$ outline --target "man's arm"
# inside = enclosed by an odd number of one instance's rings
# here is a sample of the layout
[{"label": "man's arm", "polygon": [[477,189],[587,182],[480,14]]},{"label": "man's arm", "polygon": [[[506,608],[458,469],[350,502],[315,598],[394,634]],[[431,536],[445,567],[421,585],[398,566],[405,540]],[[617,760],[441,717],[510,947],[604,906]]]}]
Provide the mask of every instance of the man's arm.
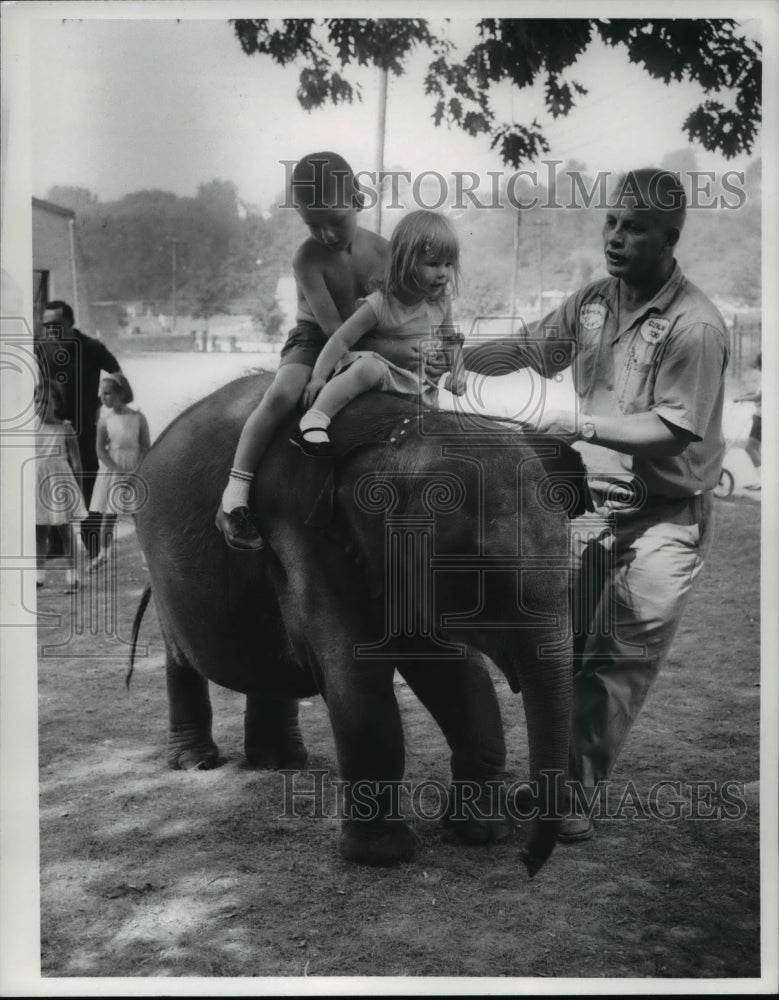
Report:
[{"label": "man's arm", "polygon": [[726,336],[724,332],[706,324],[697,324],[678,332],[666,350],[660,363],[654,387],[654,399],[650,410],[640,413],[626,414],[615,417],[583,414],[578,407],[574,410],[553,410],[543,413],[538,421],[524,425],[529,430],[577,439],[589,423],[593,432],[586,438],[594,443],[628,455],[661,457],[681,454],[691,441],[703,439],[721,385],[727,360]]},{"label": "man's arm", "polygon": [[661,457],[679,455],[695,439],[692,433],[665,420],[652,411],[617,418],[613,417],[593,416],[580,417],[581,421],[587,420],[593,425],[594,433],[590,440],[594,443],[628,455]]},{"label": "man's arm", "polygon": [[544,377],[549,378],[570,366],[573,354],[573,343],[554,345],[529,337],[518,336],[511,338],[498,339],[464,347],[463,353],[465,369],[490,376],[503,375],[530,367]]},{"label": "man's arm", "polygon": [[569,367],[574,359],[576,340],[576,318],[579,306],[578,292],[538,323],[526,327],[520,320],[520,328],[513,337],[498,339],[466,347],[464,351],[465,368],[485,375],[503,375],[525,368],[531,368],[547,379]]},{"label": "man's arm", "polygon": [[580,439],[585,425],[590,425],[592,432],[588,437],[588,441],[621,453],[637,456],[652,456],[661,457],[681,454],[695,437],[692,433],[663,419],[653,411],[614,417],[585,414],[577,410],[554,409],[545,411],[536,422],[522,422],[523,428],[534,433],[553,435],[573,441]]},{"label": "man's arm", "polygon": [[109,374],[114,374],[120,372],[121,368],[118,361],[109,349],[100,340],[95,340],[97,359],[101,370]]}]

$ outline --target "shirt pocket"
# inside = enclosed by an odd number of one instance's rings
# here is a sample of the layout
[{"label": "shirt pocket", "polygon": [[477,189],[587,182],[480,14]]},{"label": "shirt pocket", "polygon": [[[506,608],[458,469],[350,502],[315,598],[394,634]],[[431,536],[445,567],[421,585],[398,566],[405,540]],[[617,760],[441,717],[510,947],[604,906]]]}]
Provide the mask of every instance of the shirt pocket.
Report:
[{"label": "shirt pocket", "polygon": [[658,364],[658,360],[648,360],[644,358],[631,358],[625,367],[618,389],[618,398],[621,411],[626,414],[649,411],[654,399],[654,389]]},{"label": "shirt pocket", "polygon": [[585,329],[581,325],[579,329],[575,355],[572,364],[572,371],[575,389],[578,395],[585,395],[592,387],[596,377],[601,340],[603,333],[603,327],[593,331]]}]

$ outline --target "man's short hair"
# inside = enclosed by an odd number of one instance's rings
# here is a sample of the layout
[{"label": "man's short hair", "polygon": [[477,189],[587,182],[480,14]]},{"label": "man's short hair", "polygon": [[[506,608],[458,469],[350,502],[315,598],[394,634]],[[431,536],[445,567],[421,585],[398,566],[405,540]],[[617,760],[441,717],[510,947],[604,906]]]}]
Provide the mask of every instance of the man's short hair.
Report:
[{"label": "man's short hair", "polygon": [[51,300],[44,305],[44,310],[61,310],[64,319],[71,324],[75,322],[73,309],[68,303],[63,300]]},{"label": "man's short hair", "polygon": [[617,177],[608,201],[609,206],[620,208],[649,208],[664,222],[667,227],[681,231],[685,223],[687,201],[685,192],[678,175],[670,171],[652,167],[648,167],[629,171]]},{"label": "man's short hair", "polygon": [[297,163],[292,172],[290,188],[293,202],[297,208],[312,209],[359,209],[363,207],[364,198],[351,167],[343,157],[331,151],[323,151],[304,155]]}]

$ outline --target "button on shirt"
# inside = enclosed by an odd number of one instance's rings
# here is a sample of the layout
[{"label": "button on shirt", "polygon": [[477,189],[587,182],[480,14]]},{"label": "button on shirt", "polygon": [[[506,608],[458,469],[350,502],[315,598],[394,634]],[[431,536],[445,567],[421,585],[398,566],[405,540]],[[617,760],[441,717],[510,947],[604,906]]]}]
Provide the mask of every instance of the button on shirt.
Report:
[{"label": "button on shirt", "polygon": [[600,279],[576,293],[542,322],[543,337],[574,342],[573,379],[584,413],[613,417],[652,411],[666,422],[689,432],[693,439],[680,455],[652,457],[626,455],[583,441],[579,445],[593,489],[607,483],[641,481],[640,491],[652,497],[686,497],[714,488],[718,480],[725,447],[721,424],[724,399],[724,376],[729,354],[728,339],[724,320],[709,299],[683,275],[676,262],[672,274],[653,299],[632,313],[623,312],[621,326],[619,322],[620,281],[616,278]]}]

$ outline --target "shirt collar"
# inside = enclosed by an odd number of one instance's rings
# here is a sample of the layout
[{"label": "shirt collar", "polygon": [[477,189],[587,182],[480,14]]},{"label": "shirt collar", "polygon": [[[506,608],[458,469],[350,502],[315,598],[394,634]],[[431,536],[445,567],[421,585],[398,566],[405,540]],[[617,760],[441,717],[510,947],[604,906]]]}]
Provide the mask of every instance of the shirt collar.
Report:
[{"label": "shirt collar", "polygon": [[[675,259],[673,269],[668,279],[651,300],[639,311],[632,314],[630,319],[622,325],[618,327],[611,341],[616,341],[620,336],[645,318],[649,313],[656,312],[663,313],[671,304],[685,279],[678,264]],[[619,295],[619,283],[616,290]]]}]

